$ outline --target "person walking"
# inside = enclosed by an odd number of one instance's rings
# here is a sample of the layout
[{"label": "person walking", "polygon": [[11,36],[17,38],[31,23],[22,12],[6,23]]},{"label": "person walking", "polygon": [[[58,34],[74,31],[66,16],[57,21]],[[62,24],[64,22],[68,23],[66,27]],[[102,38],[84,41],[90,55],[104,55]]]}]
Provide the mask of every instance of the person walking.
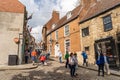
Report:
[{"label": "person walking", "polygon": [[104,62],[105,68],[107,75],[110,75],[109,62],[108,55],[107,57],[106,53],[102,54],[104,55],[104,60],[105,64]]},{"label": "person walking", "polygon": [[76,77],[75,74],[75,62],[73,53],[70,53],[69,62],[70,73],[71,77]]},{"label": "person walking", "polygon": [[31,54],[32,60],[33,65],[35,65],[35,64],[37,57],[37,53],[35,49],[34,49]]},{"label": "person walking", "polygon": [[74,56],[75,64],[75,74],[77,77],[78,74],[77,73],[78,63],[77,54],[78,53],[74,52]]},{"label": "person walking", "polygon": [[98,76],[100,76],[100,72],[102,69],[102,75],[104,78],[104,62],[105,64],[104,59],[103,53],[100,53],[100,56],[99,54],[97,62],[98,68]]},{"label": "person walking", "polygon": [[68,67],[69,59],[69,55],[68,51],[66,51],[65,58],[66,62],[65,67],[66,69]]},{"label": "person walking", "polygon": [[29,56],[29,52],[27,48],[25,51],[25,63],[28,63]]},{"label": "person walking", "polygon": [[88,60],[87,62],[88,57],[86,52],[84,51],[83,50],[81,55],[83,56],[83,67],[85,63],[87,67],[88,65]]},{"label": "person walking", "polygon": [[60,50],[59,49],[58,54],[59,62],[62,63],[62,54]]}]

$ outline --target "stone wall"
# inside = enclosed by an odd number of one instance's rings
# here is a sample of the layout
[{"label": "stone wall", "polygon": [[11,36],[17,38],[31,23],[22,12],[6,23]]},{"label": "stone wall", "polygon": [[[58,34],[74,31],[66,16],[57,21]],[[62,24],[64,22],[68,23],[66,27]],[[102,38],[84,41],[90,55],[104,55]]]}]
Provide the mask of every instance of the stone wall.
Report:
[{"label": "stone wall", "polygon": [[[82,32],[80,33],[81,39],[81,41],[82,45],[81,43],[82,49],[83,51],[84,49],[84,47],[89,46],[89,56],[88,54],[89,59],[89,63],[93,63],[95,62],[95,58],[94,45],[95,40],[98,40],[102,38],[107,38],[105,37],[112,36],[116,41],[116,33],[117,31],[120,32],[120,11],[119,13],[120,8],[118,7],[114,9],[101,15],[90,20],[80,24],[80,30],[86,27],[89,27],[89,36],[83,37],[82,36]],[[103,17],[109,15],[107,14],[111,14],[113,29],[109,31],[105,32],[104,32]]]},{"label": "stone wall", "polygon": [[[23,31],[24,18],[24,14],[22,13],[16,13],[4,12],[0,12],[0,40],[1,38],[0,45],[0,52],[1,50],[0,59],[0,64],[5,64],[7,65],[8,63],[8,59],[9,55],[17,55],[18,51],[18,45],[14,42],[14,38],[17,37],[17,38],[19,37],[19,33],[22,33]],[[19,56],[20,61],[22,61],[21,58],[22,60],[21,56],[22,58],[21,54],[21,50],[22,42],[20,42],[19,53],[20,53]]]}]

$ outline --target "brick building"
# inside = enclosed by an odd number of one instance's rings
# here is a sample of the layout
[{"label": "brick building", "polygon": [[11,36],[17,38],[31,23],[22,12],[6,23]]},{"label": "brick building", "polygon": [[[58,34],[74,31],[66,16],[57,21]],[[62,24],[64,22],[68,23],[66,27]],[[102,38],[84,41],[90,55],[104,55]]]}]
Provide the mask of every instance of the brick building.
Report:
[{"label": "brick building", "polygon": [[[78,23],[79,21],[79,16],[78,18],[81,8],[83,8],[79,6],[73,10],[69,12],[63,17],[61,19],[57,19],[57,22],[56,19],[54,23],[54,20],[52,24],[51,22],[51,25],[47,25],[51,28],[49,29],[47,26],[47,36],[46,34],[47,42],[47,50],[51,52],[52,55],[57,56],[58,56],[58,50],[62,50],[61,51],[63,54],[64,55],[66,51],[75,52],[79,52],[80,50],[80,42],[79,27]],[[54,16],[53,14],[52,18]],[[49,20],[48,23],[50,22]]]},{"label": "brick building", "polygon": [[[98,53],[97,50],[100,49],[101,49],[103,53],[105,52],[109,56],[110,66],[110,67],[114,67],[116,66],[120,67],[120,11],[120,0],[98,0],[93,0],[96,2],[88,8],[87,11],[82,19],[79,23],[80,25],[80,32],[81,40],[80,40],[82,44],[81,43],[82,49],[83,50],[88,50],[89,54],[89,63],[94,63],[97,58]],[[89,0],[84,0],[87,1]]]},{"label": "brick building", "polygon": [[[18,60],[20,65],[22,62],[22,56],[24,49],[23,51],[24,47],[24,42],[23,38],[24,40],[23,36],[24,37],[23,33],[24,33],[26,29],[26,25],[25,21],[27,17],[26,13],[26,9],[24,5],[22,4],[17,0],[0,0],[0,40],[1,38],[0,45],[0,52],[1,50],[0,57],[0,65],[7,65],[9,61],[9,55],[14,55],[18,56]],[[18,39],[18,43],[20,40],[20,42],[21,43],[17,44],[13,41],[16,39]],[[16,62],[17,64],[17,61]]]},{"label": "brick building", "polygon": [[[109,57],[110,61],[110,66],[120,66],[120,25],[120,12],[119,14],[120,6],[120,0],[109,0],[111,1],[105,0],[81,0],[81,4],[73,10],[69,12],[62,18],[57,21],[57,23],[53,21],[52,23],[49,21],[47,22],[52,24],[50,25],[44,26],[44,27],[46,31],[45,38],[43,38],[47,41],[45,43],[47,47],[47,50],[51,51],[51,54],[57,56],[57,52],[59,49],[61,50],[63,54],[67,51],[73,52],[77,52],[78,54],[80,64],[82,60],[82,58],[80,55],[81,51],[86,50],[88,55],[88,60],[90,64],[94,64],[96,60],[97,56],[97,50],[101,48],[102,52],[106,52]],[[49,26],[49,28],[47,27]]]}]

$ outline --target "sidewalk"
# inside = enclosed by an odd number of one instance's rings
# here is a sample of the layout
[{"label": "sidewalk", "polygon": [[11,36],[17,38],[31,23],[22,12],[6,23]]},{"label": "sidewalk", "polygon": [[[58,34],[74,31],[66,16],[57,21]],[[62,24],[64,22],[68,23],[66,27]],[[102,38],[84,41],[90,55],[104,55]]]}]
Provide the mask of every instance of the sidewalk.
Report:
[{"label": "sidewalk", "polygon": [[[97,65],[89,65],[88,67],[79,65],[79,67],[84,68],[91,70],[98,71],[98,69]],[[119,76],[120,78],[120,71],[118,70],[114,70],[110,69],[111,75]]]},{"label": "sidewalk", "polygon": [[30,64],[26,64],[16,65],[0,65],[0,71],[3,70],[20,70],[33,69],[39,67],[36,65],[33,66],[32,63],[28,63]]},{"label": "sidewalk", "polygon": [[[79,66],[79,67],[84,68],[91,70],[98,71],[98,66],[96,65],[89,65],[88,67],[80,65]],[[114,70],[110,69],[111,74],[109,75],[113,75],[118,76],[120,77],[120,70]],[[55,57],[51,58],[54,59],[56,61],[58,61],[58,58],[53,58]],[[65,60],[62,61],[65,62]]]}]

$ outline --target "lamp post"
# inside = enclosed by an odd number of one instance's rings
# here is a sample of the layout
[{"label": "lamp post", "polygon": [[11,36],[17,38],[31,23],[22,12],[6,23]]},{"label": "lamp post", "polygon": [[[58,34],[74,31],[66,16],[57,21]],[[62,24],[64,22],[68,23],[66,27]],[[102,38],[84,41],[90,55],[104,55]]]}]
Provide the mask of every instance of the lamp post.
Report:
[{"label": "lamp post", "polygon": [[18,48],[18,53],[17,51],[18,59],[18,64],[21,64],[22,59],[21,58],[20,49],[20,45],[21,41],[19,40],[23,39],[23,33],[19,33],[19,37]]}]

